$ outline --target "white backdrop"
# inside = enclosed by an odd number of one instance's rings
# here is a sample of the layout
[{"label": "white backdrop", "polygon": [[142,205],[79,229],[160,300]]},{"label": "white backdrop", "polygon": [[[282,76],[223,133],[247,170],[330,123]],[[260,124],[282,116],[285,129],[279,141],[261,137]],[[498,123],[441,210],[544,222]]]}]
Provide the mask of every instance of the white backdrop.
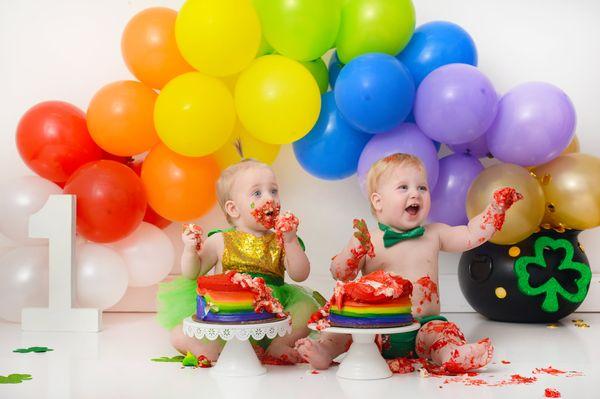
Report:
[{"label": "white backdrop", "polygon": [[[120,35],[128,20],[137,12],[150,6],[167,6],[178,10],[183,1],[123,0],[0,0],[0,179],[0,183],[17,176],[32,174],[19,158],[15,145],[14,134],[19,118],[31,106],[43,100],[63,100],[74,104],[85,110],[93,94],[102,86],[112,81],[132,78],[120,55]],[[583,151],[600,157],[600,116],[597,97],[600,93],[600,2],[592,0],[414,0],[418,25],[433,20],[448,20],[459,24],[473,36],[479,51],[479,65],[501,94],[524,81],[538,80],[550,82],[565,90],[575,105],[578,116],[577,131]],[[313,270],[307,284],[329,295],[333,282],[328,273],[329,260],[344,244],[351,234],[351,219],[362,216],[372,222],[367,202],[361,195],[354,177],[335,182],[321,181],[306,174],[295,160],[291,146],[284,146],[274,165],[281,188],[283,207],[296,213],[301,220],[300,233],[305,241]],[[441,297],[444,311],[470,310],[458,288],[456,274],[459,255],[443,254],[441,260]],[[600,311],[600,228],[582,233],[581,238],[595,273],[588,298],[581,309]],[[115,309],[153,310],[153,294],[155,287],[144,289],[131,289],[126,297]],[[199,221],[205,229],[226,226],[217,208]],[[166,230],[177,241],[181,226],[173,225]],[[176,264],[172,273],[179,271]]]}]

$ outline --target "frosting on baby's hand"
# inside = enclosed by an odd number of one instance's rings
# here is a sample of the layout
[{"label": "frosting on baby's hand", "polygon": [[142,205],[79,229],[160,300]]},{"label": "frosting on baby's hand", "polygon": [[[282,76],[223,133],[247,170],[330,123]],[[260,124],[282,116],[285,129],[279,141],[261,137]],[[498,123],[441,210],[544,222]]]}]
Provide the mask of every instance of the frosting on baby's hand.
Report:
[{"label": "frosting on baby's hand", "polygon": [[203,244],[203,236],[202,238],[203,231],[201,227],[192,223],[187,224],[183,224],[182,240],[185,246],[191,245],[195,247],[196,252],[200,252],[202,248]]},{"label": "frosting on baby's hand", "polygon": [[493,200],[490,207],[489,207],[484,215],[481,228],[485,231],[486,225],[493,225],[495,230],[500,231],[502,228],[505,221],[505,212],[517,202],[524,198],[522,194],[518,193],[513,187],[504,187],[494,192],[493,196]]},{"label": "frosting on baby's hand", "polygon": [[279,242],[283,245],[284,241],[288,241],[295,236],[299,223],[299,219],[292,213],[287,211],[282,215],[280,215],[277,219],[275,223],[275,228],[276,232]]}]

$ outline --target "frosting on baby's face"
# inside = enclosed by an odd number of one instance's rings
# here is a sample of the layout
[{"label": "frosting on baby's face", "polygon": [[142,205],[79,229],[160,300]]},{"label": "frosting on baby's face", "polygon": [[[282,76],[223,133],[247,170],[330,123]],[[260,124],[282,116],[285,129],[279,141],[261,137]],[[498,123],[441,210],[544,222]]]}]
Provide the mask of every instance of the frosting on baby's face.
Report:
[{"label": "frosting on baby's face", "polygon": [[234,226],[242,230],[248,230],[253,232],[262,233],[266,232],[274,227],[278,214],[279,216],[280,203],[278,186],[274,172],[270,168],[263,166],[257,166],[240,171],[235,177],[231,188],[230,199],[225,205],[225,210],[228,214]]},{"label": "frosting on baby's face", "polygon": [[376,190],[371,195],[370,199],[378,221],[401,231],[409,230],[422,225],[426,219],[430,210],[431,202],[425,169],[409,164],[401,164],[393,167],[393,169],[380,176]]}]

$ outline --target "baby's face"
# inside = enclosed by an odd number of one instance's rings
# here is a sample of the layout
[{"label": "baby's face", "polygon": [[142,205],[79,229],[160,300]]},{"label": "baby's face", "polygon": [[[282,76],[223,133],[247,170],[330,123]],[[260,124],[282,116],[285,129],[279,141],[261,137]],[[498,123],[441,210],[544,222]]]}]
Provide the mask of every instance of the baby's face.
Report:
[{"label": "baby's face", "polygon": [[[279,196],[278,187],[275,175],[270,168],[258,166],[241,171],[235,178],[232,189],[231,196],[231,200],[232,204],[226,206],[226,210],[233,221],[234,225],[239,227],[243,226],[251,230],[258,231],[264,231],[268,230],[274,226],[274,222],[279,212],[280,201]],[[256,218],[260,214],[260,221]]]},{"label": "baby's face", "polygon": [[376,212],[376,217],[380,222],[400,230],[407,230],[420,226],[425,221],[430,210],[431,203],[425,170],[409,164],[396,166],[386,174],[380,177],[377,191],[372,194],[370,199]]}]

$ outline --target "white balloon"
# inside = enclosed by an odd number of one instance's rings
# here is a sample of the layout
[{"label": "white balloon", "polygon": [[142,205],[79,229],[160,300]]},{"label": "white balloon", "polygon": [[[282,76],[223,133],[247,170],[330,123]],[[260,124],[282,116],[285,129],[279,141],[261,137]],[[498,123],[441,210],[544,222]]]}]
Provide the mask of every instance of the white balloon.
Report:
[{"label": "white balloon", "polygon": [[122,298],[126,291],[128,283],[128,275],[126,266],[124,260],[116,251],[101,244],[90,243],[86,243],[77,246],[76,251],[76,288],[77,302],[79,306],[84,307],[97,308],[103,310],[114,305]]},{"label": "white balloon", "polygon": [[115,249],[123,258],[127,267],[129,275],[129,286],[134,287],[140,287],[149,286],[157,283],[164,279],[169,273],[173,267],[175,254],[175,251],[172,243],[168,236],[159,228],[149,223],[142,222],[138,228],[130,235],[122,240],[112,243],[109,246]]},{"label": "white balloon", "polygon": [[15,322],[21,322],[21,309],[28,307],[48,307],[48,246],[32,246],[12,249],[0,258],[0,318]]},{"label": "white balloon", "polygon": [[0,228],[0,232],[8,238],[20,244],[33,245],[41,245],[47,242],[45,239],[37,239],[29,238],[28,231],[28,225],[29,217],[41,209],[48,199],[49,195],[56,194],[62,194],[62,190],[59,186],[52,182],[37,176],[24,176],[6,182],[0,189]]}]

